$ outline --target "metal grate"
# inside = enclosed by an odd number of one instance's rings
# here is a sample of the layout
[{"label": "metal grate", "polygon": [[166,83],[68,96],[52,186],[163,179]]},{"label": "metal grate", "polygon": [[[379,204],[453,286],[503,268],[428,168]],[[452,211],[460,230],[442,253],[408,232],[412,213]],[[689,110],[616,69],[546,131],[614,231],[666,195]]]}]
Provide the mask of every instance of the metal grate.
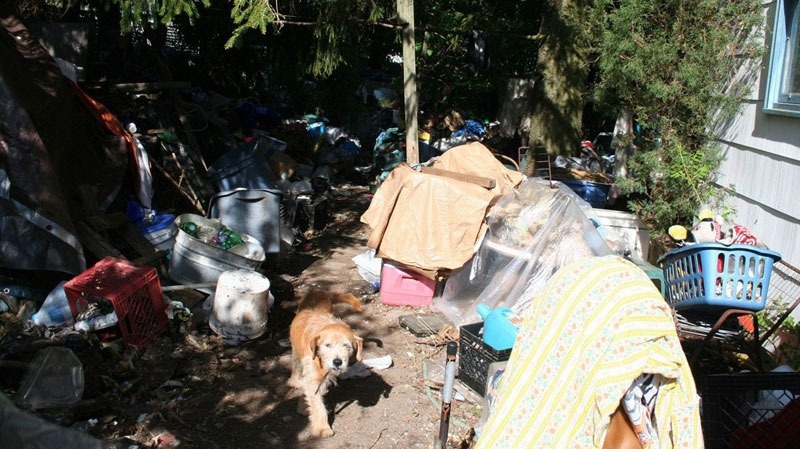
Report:
[{"label": "metal grate", "polygon": [[800,391],[800,373],[746,373],[742,374],[706,376],[702,390],[702,423],[706,449],[769,449],[796,448],[800,439],[800,401],[797,396]]},{"label": "metal grate", "polygon": [[770,326],[761,336],[761,341],[765,343],[769,342],[774,345],[777,344],[774,338],[779,327],[791,314],[800,303],[800,270],[781,260],[777,262],[773,265],[772,273],[769,286],[769,294],[766,307],[762,314]]}]

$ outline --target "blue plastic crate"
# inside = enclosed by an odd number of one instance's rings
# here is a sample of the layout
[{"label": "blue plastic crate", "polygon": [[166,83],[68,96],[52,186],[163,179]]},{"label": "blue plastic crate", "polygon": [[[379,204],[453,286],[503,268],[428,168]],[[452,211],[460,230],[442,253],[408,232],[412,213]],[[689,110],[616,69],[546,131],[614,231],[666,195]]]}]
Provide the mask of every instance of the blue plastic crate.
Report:
[{"label": "blue plastic crate", "polygon": [[765,305],[773,264],[782,258],[777,252],[749,245],[724,245],[717,243],[695,244],[672,250],[661,258],[666,286],[666,300],[677,310],[698,310],[706,308],[735,308],[754,311],[761,311]]}]

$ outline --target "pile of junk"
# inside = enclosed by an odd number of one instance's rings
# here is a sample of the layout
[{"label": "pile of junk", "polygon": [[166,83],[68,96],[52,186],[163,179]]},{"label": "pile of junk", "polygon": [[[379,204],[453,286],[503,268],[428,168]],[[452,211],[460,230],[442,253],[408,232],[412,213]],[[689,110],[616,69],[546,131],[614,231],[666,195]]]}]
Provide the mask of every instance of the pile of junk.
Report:
[{"label": "pile of junk", "polygon": [[176,81],[83,85],[64,75],[38,41],[28,37],[6,42],[0,74],[0,326],[0,362],[32,358],[39,346],[26,344],[21,353],[21,339],[60,340],[79,333],[116,337],[133,348],[144,348],[169,330],[187,331],[198,305],[209,315],[209,326],[230,343],[253,339],[265,333],[267,312],[274,300],[262,269],[270,262],[277,263],[308,237],[323,230],[331,219],[329,208],[334,183],[352,174],[362,158],[358,140],[340,128],[320,126],[321,119],[312,115],[289,119],[254,98],[232,98]]},{"label": "pile of junk", "polygon": [[[226,346],[260,338],[267,330],[268,314],[275,300],[265,271],[331,223],[330,203],[338,183],[359,174],[352,169],[363,160],[358,139],[312,114],[291,119],[253,98],[232,98],[176,81],[83,85],[64,75],[38,41],[23,35],[5,42],[0,58],[0,247],[0,361],[4,391],[16,390],[15,404],[31,410],[70,408],[81,402],[85,387],[100,385],[86,378],[101,366],[112,374],[103,379],[108,390],[127,392],[136,373],[131,354],[144,354],[164,334],[192,340],[193,326],[200,312]],[[33,423],[0,393],[3,436],[31,439],[17,431],[44,423]],[[63,432],[54,432],[63,444],[93,448],[89,441],[66,442]]]},{"label": "pile of junk", "polygon": [[[47,110],[32,109],[27,97],[17,93],[30,85],[8,83],[2,79],[4,164],[0,173],[2,220],[1,280],[7,291],[40,307],[46,298],[68,298],[73,313],[62,314],[65,300],[49,316],[45,313],[31,315],[36,324],[67,324],[62,320],[82,316],[67,284],[66,294],[61,285],[81,275],[97,279],[100,262],[129,260],[155,268],[162,279],[212,294],[221,274],[231,270],[257,271],[269,258],[276,260],[291,252],[307,236],[323,230],[330,218],[329,199],[333,183],[356,173],[352,170],[361,160],[359,141],[341,128],[326,125],[324,119],[311,115],[288,120],[252,99],[231,98],[180,83],[145,83],[89,92],[68,79],[54,76],[52,83],[70,103],[66,110],[74,124],[92,132],[62,134],[39,123],[50,123]],[[115,261],[111,284],[131,276]],[[78,323],[85,328],[108,327],[110,319],[98,320],[95,312],[92,322]],[[44,272],[47,279],[33,279]],[[158,299],[158,309],[166,308]]]},{"label": "pile of junk", "polygon": [[[355,260],[365,281],[374,282],[380,279],[379,267],[403,270],[403,277],[411,277],[427,285],[415,291],[409,285],[407,305],[432,305],[456,326],[479,321],[478,305],[508,307],[520,312],[526,308],[536,290],[550,275],[569,262],[591,256],[619,254],[633,261],[645,271],[657,269],[647,262],[649,248],[649,233],[645,224],[632,215],[619,211],[594,208],[565,183],[540,177],[527,177],[508,167],[488,148],[478,141],[469,141],[432,158],[430,163],[414,168],[402,162],[391,171],[378,189],[368,209],[360,219],[372,229],[367,251]],[[391,287],[384,280],[380,282],[382,296],[393,294]]]},{"label": "pile of junk", "polygon": [[[400,317],[400,325],[417,336],[457,341],[457,368],[445,370],[444,386],[476,398],[483,405],[481,418],[475,426],[478,447],[524,446],[531,433],[518,423],[532,423],[543,440],[533,446],[551,447],[543,442],[551,435],[565,445],[593,441],[597,448],[616,423],[635,419],[640,447],[657,446],[666,439],[687,447],[702,447],[703,436],[694,377],[697,366],[684,352],[687,325],[708,337],[717,332],[710,323],[686,322],[690,312],[713,309],[717,314],[734,306],[752,314],[764,307],[771,268],[781,255],[753,242],[718,240],[714,243],[686,243],[662,257],[663,268],[649,263],[649,233],[643,222],[623,212],[594,206],[569,185],[549,177],[527,177],[505,166],[483,143],[475,141],[451,148],[419,168],[400,163],[382,182],[361,221],[372,228],[366,251],[353,259],[365,281],[377,283],[382,304],[423,308],[417,313]],[[712,296],[727,293],[714,285],[733,285],[721,306],[714,306]],[[718,364],[715,369],[725,372],[742,369],[743,365]],[[746,335],[746,327],[737,321],[731,334]],[[683,255],[686,250],[706,252],[709,256]],[[547,420],[554,412],[570,418]],[[706,213],[694,232],[707,225]],[[709,259],[709,265],[697,266],[701,259]]]}]

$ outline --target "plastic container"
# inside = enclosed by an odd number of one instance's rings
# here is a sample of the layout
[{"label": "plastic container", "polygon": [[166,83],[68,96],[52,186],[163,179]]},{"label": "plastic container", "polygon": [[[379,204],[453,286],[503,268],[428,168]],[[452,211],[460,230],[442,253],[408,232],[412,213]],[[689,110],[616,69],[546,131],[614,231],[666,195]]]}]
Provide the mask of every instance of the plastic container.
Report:
[{"label": "plastic container", "polygon": [[597,183],[588,181],[572,180],[557,180],[570,188],[579,196],[590,204],[593,208],[602,208],[607,201],[610,188],[610,184]]},{"label": "plastic container", "polygon": [[736,449],[740,448],[757,449],[792,448],[797,447],[800,434],[798,411],[800,404],[797,399],[800,394],[800,373],[789,372],[715,374],[706,376],[699,388],[702,399],[701,418],[705,447],[710,448]]},{"label": "plastic container", "polygon": [[187,222],[193,222],[202,227],[217,228],[223,224],[218,220],[211,220],[195,214],[182,214],[176,218],[175,223],[178,229],[175,239],[172,256],[169,261],[168,273],[170,278],[179,283],[186,284],[193,284],[216,283],[223,272],[239,269],[257,270],[265,259],[265,254],[260,242],[251,236],[243,233],[239,233],[247,246],[244,254],[224,250],[205,243],[201,240],[191,236],[181,229],[183,224]]},{"label": "plastic container", "polygon": [[174,224],[175,220],[175,215],[171,214],[157,214],[150,223],[143,223],[137,226],[141,234],[158,250],[171,250],[174,244],[174,237],[176,232],[176,228]]},{"label": "plastic container", "polygon": [[211,164],[207,171],[207,178],[217,186],[218,191],[224,192],[239,188],[258,189],[271,188],[275,186],[276,179],[269,166],[262,148],[263,144],[258,140],[251,143],[241,145],[236,149],[226,153]]},{"label": "plastic container", "polygon": [[384,260],[381,271],[380,288],[380,299],[383,304],[397,306],[406,306],[421,307],[431,304],[435,292],[436,281],[428,278],[420,274]]},{"label": "plastic container", "polygon": [[620,211],[597,208],[593,210],[602,226],[609,229],[620,238],[620,243],[625,244],[640,260],[648,260],[649,248],[649,230],[644,222],[635,215],[631,213]]},{"label": "plastic container", "polygon": [[483,341],[496,350],[504,350],[512,348],[514,345],[518,331],[518,326],[512,321],[516,318],[516,314],[509,307],[498,307],[492,308],[485,304],[479,304],[477,308],[477,312],[484,321]]},{"label": "plastic container", "polygon": [[74,325],[74,330],[79,331],[90,332],[110,328],[119,324],[119,319],[115,312],[112,312],[96,316],[83,320],[77,321]]},{"label": "plastic container", "polygon": [[490,365],[493,363],[508,360],[512,350],[508,349],[497,351],[484,342],[481,333],[484,324],[480,322],[461,326],[459,336],[459,368],[458,377],[462,382],[481,396],[485,396]]},{"label": "plastic container", "polygon": [[765,307],[773,264],[781,259],[780,253],[749,245],[724,245],[716,243],[695,244],[672,250],[663,256],[659,261],[663,263],[664,281],[666,285],[666,300],[677,310],[699,310],[720,307],[759,311]]},{"label": "plastic container", "polygon": [[39,310],[32,315],[31,319],[35,324],[50,327],[55,327],[66,326],[74,322],[74,318],[68,301],[66,292],[64,288],[66,281],[62,281],[49,293]]},{"label": "plastic container", "polygon": [[126,215],[131,223],[137,224],[143,221],[146,217],[150,217],[156,213],[153,210],[145,207],[141,204],[133,200],[128,200],[126,207]]},{"label": "plastic container", "polygon": [[280,209],[282,193],[278,190],[268,189],[236,189],[231,191],[220,192],[211,198],[209,208],[209,215],[213,218],[218,218],[227,225],[251,236],[258,240],[264,248],[265,253],[280,253]]},{"label": "plastic container", "polygon": [[209,318],[209,325],[214,332],[230,340],[236,341],[253,339],[262,335],[267,330],[268,314],[270,303],[270,282],[266,277],[257,272],[246,270],[234,270],[223,273],[219,278],[214,297],[211,314]]},{"label": "plastic container", "polygon": [[144,346],[159,336],[167,327],[166,307],[159,278],[155,268],[136,264],[128,261],[111,257],[106,257],[90,268],[64,284],[64,286],[73,316],[77,318],[94,303],[102,309],[110,304],[117,318],[123,340],[133,346]]},{"label": "plastic container", "polygon": [[84,391],[84,375],[82,363],[71,349],[65,347],[51,346],[40,350],[32,361],[19,390],[17,401],[21,406],[33,409],[61,407],[68,407],[76,404],[82,399]]},{"label": "plastic container", "polygon": [[665,284],[663,269],[642,260],[633,260],[632,262],[643,271],[653,283],[654,285],[659,291],[663,297],[666,297],[666,282]]}]

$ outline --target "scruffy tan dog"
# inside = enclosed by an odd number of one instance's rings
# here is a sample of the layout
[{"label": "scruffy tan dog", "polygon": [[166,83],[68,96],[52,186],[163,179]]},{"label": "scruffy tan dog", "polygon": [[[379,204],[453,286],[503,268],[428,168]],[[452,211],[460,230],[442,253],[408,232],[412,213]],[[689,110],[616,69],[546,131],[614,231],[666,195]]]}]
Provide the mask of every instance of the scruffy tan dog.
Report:
[{"label": "scruffy tan dog", "polygon": [[[298,312],[291,324],[290,337],[292,348],[292,374],[288,383],[291,387],[303,389],[308,408],[311,426],[311,434],[315,437],[327,437],[335,435],[328,422],[328,414],[323,399],[329,388],[336,384],[337,377],[348,369],[350,360],[353,355],[358,362],[362,359],[363,339],[355,335],[348,325],[333,315],[333,303],[349,303],[358,313],[363,309],[357,298],[350,294],[334,293],[323,291],[311,291],[299,303]],[[297,410],[305,411],[302,402]]]}]

